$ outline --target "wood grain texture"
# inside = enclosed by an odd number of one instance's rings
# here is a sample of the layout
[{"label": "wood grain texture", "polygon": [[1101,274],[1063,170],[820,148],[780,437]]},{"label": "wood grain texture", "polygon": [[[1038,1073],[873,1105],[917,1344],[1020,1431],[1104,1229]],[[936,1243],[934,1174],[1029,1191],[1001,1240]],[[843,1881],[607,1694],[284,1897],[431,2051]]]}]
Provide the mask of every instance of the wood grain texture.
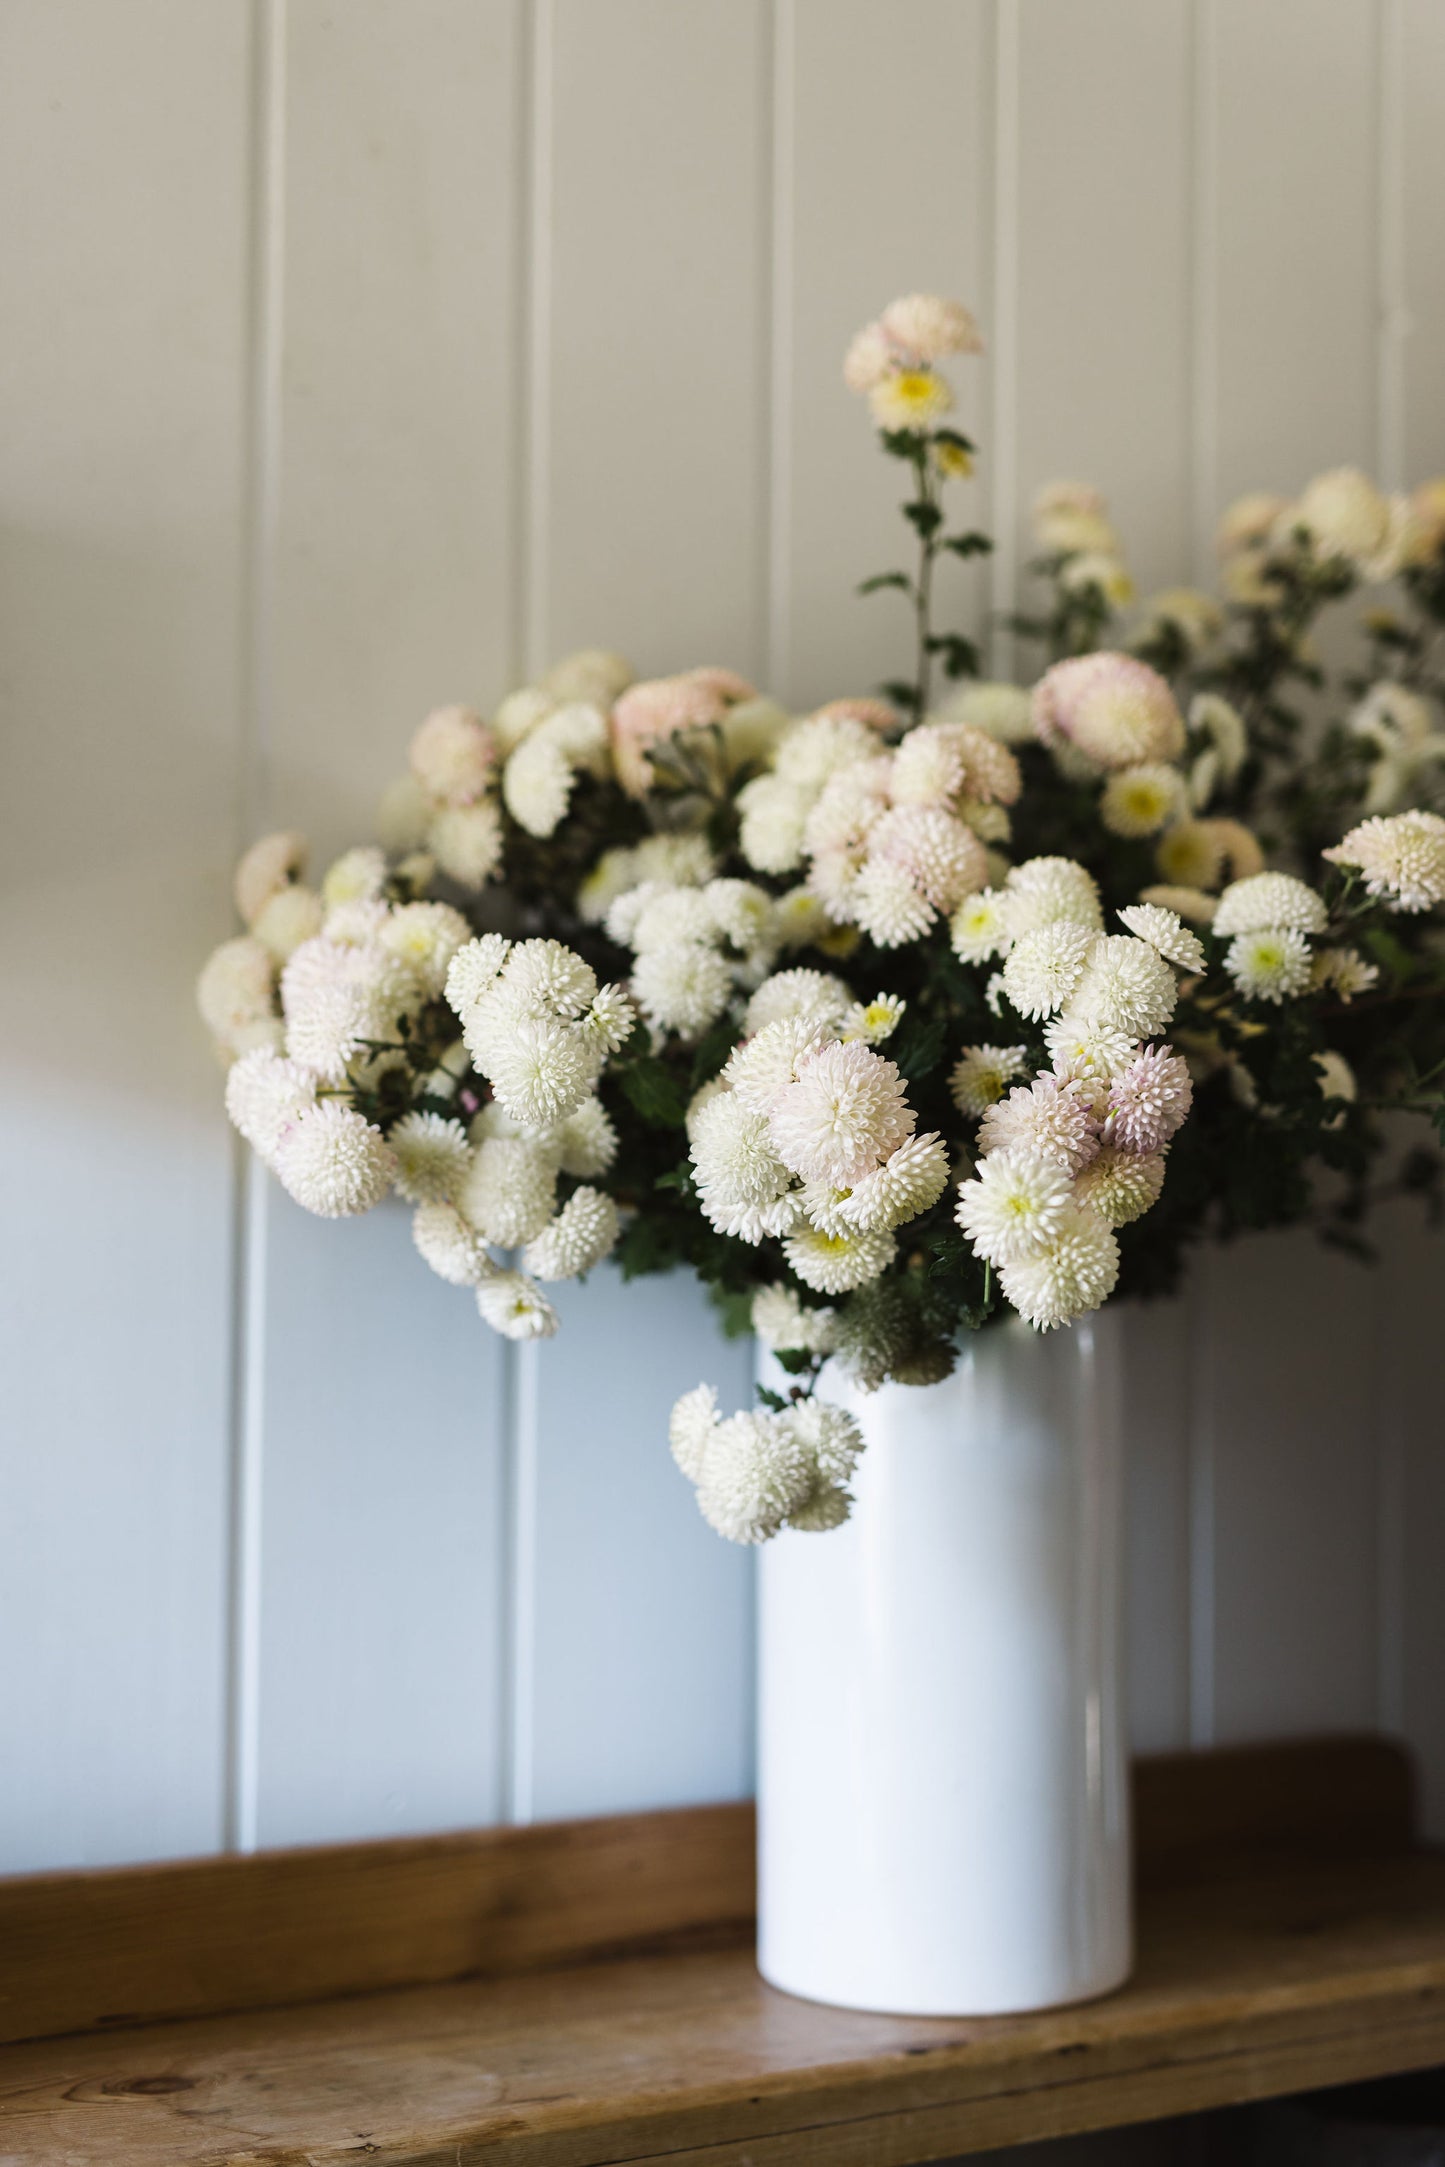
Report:
[{"label": "wood grain texture", "polygon": [[1267,1878],[1158,1893],[1144,1908],[1138,1972],[1127,1989],[1096,2004],[991,2022],[871,2017],[798,2002],[764,1987],[746,1950],[657,1956],[521,1978],[415,1990],[276,2014],[214,2019],[0,2049],[0,2159],[93,2167],[324,2167],[361,2156],[395,2167],[574,2167],[665,2158],[674,2167],[883,2167],[1226,2104],[1438,2062],[1445,2054],[1445,1860],[1401,1859],[1272,1872]]},{"label": "wood grain texture", "polygon": [[[285,2002],[576,1961],[666,1938],[736,1933],[751,1920],[754,1902],[752,1806],[745,1804],[162,1866],[109,1874],[40,1876],[0,1883],[0,2037],[19,2037],[117,2022]],[[1399,1749],[1367,1737],[1164,1757],[1136,1764],[1135,1832],[1140,1879],[1152,1887],[1267,1855],[1359,1857],[1407,1850],[1412,1836],[1413,1794],[1409,1764]]]}]

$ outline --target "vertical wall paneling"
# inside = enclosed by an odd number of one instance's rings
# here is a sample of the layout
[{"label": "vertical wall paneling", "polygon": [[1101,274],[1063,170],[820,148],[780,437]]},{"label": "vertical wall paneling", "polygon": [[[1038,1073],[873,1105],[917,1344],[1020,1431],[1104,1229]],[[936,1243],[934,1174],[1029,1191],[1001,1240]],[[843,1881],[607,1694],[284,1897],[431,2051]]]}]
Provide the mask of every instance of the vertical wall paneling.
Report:
[{"label": "vertical wall paneling", "polygon": [[[400,11],[385,0],[290,0],[286,16],[282,339],[268,812],[308,829],[326,856],[367,833],[376,794],[403,762],[408,733],[431,705],[462,697],[489,704],[511,679],[518,601],[513,547],[521,26],[518,0],[426,0]],[[265,1844],[481,1821],[499,1812],[505,1614],[503,1348],[461,1293],[435,1282],[413,1252],[402,1206],[341,1227],[310,1220],[270,1185],[266,1198],[256,1831]]]},{"label": "vertical wall paneling", "polygon": [[[1018,10],[1016,203],[1014,212],[1016,359],[1012,401],[1020,554],[1028,556],[1027,504],[1041,484],[1064,475],[1093,482],[1105,491],[1142,593],[1187,576],[1191,564],[1193,219],[1191,24],[1185,0],[1097,0],[1088,9],[1059,9],[1045,0],[1022,0]],[[1187,1596],[1188,1407],[1183,1389],[1185,1329],[1175,1304],[1141,1307],[1129,1318],[1126,1395],[1133,1737],[1156,1746],[1182,1744],[1188,1723],[1183,1626]],[[1118,111],[1127,102],[1127,123],[1100,120]]]},{"label": "vertical wall paneling", "polygon": [[[1380,442],[1381,163],[1378,130],[1381,49],[1375,7],[1316,8],[1304,0],[1211,0],[1216,352],[1213,361],[1215,464],[1210,518],[1244,488],[1297,489],[1312,473],[1347,460],[1374,469]],[[1213,1533],[1212,1648],[1200,1665],[1213,1673],[1213,1731],[1221,1738],[1371,1721],[1375,1706],[1377,1456],[1362,1358],[1361,1321],[1377,1298],[1375,1282],[1301,1240],[1252,1242],[1209,1262],[1204,1277],[1207,1356],[1200,1366],[1212,1493],[1199,1507]]]},{"label": "vertical wall paneling", "polygon": [[[898,515],[907,474],[881,456],[866,402],[845,390],[840,369],[850,336],[897,294],[921,288],[958,296],[974,308],[991,343],[987,284],[990,135],[987,15],[979,0],[917,0],[904,11],[889,11],[876,0],[794,0],[784,13],[792,103],[778,148],[787,282],[779,287],[780,365],[776,395],[789,484],[776,539],[781,620],[775,662],[778,695],[801,709],[840,695],[870,692],[882,677],[913,674],[912,628],[906,601],[894,592],[857,599],[855,585],[871,573],[913,563],[909,532]],[[939,578],[939,622],[978,629],[981,576],[954,563]],[[947,369],[960,394],[959,425],[978,438],[986,415],[987,364],[966,358]],[[978,477],[949,487],[959,521],[987,526],[987,444]]]},{"label": "vertical wall paneling", "polygon": [[4,11],[0,72],[4,319],[0,391],[9,420],[0,461],[0,638],[6,706],[3,869],[4,1089],[9,1153],[0,1306],[6,1326],[0,1662],[0,1857],[9,1869],[209,1850],[222,1838],[231,1155],[215,1069],[189,995],[204,948],[230,929],[223,874],[235,842],[246,286],[247,9],[238,1],[143,0],[120,12],[96,0],[23,0]]},{"label": "vertical wall paneling", "polygon": [[1442,269],[1439,210],[1445,198],[1445,12],[1432,0],[1386,0],[1395,21],[1398,44],[1398,103],[1391,111],[1400,128],[1401,269],[1405,300],[1401,484],[1411,484],[1445,471],[1445,400],[1440,393],[1445,367],[1445,273]]},{"label": "vertical wall paneling", "polygon": [[[534,452],[533,664],[583,643],[620,647],[645,674],[713,660],[760,675],[766,655],[770,74],[769,11],[737,0],[555,0],[539,13],[533,88],[537,148],[534,209],[547,208],[545,249],[534,257],[535,421],[546,442]],[[752,1398],[746,1360],[721,1342],[701,1290],[687,1277],[626,1291],[606,1272],[564,1293],[562,1334],[530,1356],[518,1453],[521,1501],[516,1644],[528,1656],[515,1728],[514,1811],[536,1816],[746,1792],[751,1769],[750,1559],[711,1539],[666,1451],[666,1412],[678,1392],[713,1377],[734,1406]]]}]

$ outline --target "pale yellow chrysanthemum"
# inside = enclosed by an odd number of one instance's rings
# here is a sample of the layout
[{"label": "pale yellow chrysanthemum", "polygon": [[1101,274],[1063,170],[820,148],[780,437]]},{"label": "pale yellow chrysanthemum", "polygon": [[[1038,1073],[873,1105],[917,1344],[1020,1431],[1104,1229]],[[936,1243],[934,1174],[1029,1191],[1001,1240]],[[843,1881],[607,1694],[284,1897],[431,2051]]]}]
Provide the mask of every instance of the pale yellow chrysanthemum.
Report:
[{"label": "pale yellow chrysanthemum", "polygon": [[870,410],[880,428],[889,431],[923,431],[952,410],[954,403],[952,390],[944,378],[928,368],[893,369],[869,393]]},{"label": "pale yellow chrysanthemum", "polygon": [[1147,887],[1140,891],[1140,902],[1174,912],[1182,919],[1205,925],[1211,924],[1218,908],[1218,899],[1199,888],[1175,884],[1159,883]]},{"label": "pale yellow chrysanthemum", "polygon": [[1118,770],[1109,777],[1100,800],[1100,818],[1109,832],[1128,838],[1141,838],[1158,832],[1179,815],[1184,797],[1183,779],[1177,769],[1163,762],[1139,764]]},{"label": "pale yellow chrysanthemum", "polygon": [[453,1202],[471,1167],[472,1155],[466,1132],[460,1121],[431,1112],[413,1112],[394,1124],[387,1137],[398,1163],[395,1178],[397,1191],[413,1204]]}]

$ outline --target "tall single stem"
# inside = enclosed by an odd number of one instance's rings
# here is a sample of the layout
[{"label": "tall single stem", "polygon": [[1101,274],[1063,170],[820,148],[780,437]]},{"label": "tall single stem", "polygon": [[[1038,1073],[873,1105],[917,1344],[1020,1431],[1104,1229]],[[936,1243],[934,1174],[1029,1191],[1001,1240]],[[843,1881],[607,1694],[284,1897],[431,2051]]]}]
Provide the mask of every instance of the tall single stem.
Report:
[{"label": "tall single stem", "polygon": [[[920,536],[919,560],[914,592],[917,645],[915,705],[915,721],[921,723],[928,712],[932,662],[931,591],[934,562],[937,552],[936,527],[930,525]],[[937,501],[930,470],[927,446],[916,452],[914,462],[918,488],[918,502],[934,510]]]}]

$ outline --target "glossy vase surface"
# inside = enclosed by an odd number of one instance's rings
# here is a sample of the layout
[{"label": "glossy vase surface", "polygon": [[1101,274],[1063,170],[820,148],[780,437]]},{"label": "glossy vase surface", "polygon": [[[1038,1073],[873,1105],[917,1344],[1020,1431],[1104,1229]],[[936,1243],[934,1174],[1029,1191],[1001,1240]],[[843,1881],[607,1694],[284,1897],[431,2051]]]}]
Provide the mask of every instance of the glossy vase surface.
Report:
[{"label": "glossy vase surface", "polygon": [[1104,1994],[1126,1979],[1132,1954],[1121,1630],[1122,1529],[1117,1322],[1106,1314],[1046,1336],[1009,1323],[977,1335],[943,1383],[860,1394],[825,1373],[822,1395],[852,1406],[867,1436],[850,1522],[826,1535],[785,1532],[761,1554],[759,1644],[759,1968],[771,1984],[812,2000],[877,2011],[966,2016],[1024,2011]]}]

